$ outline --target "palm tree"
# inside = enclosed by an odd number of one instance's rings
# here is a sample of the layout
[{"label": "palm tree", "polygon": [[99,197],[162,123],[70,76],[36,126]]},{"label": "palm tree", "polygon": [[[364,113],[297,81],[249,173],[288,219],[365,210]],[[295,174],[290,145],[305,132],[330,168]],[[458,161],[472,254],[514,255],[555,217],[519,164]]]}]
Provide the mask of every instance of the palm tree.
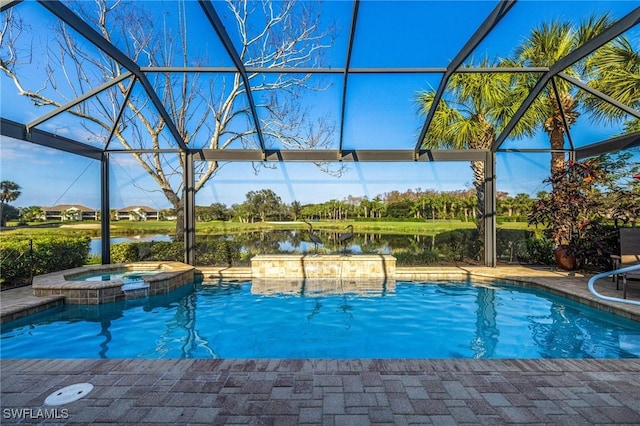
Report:
[{"label": "palm tree", "polygon": [[470,195],[465,197],[463,203],[465,222],[468,222],[469,213],[475,222],[477,212],[475,208],[477,204],[477,195]]},{"label": "palm tree", "polygon": [[[592,16],[580,24],[577,29],[571,22],[554,21],[550,23],[543,22],[539,27],[533,29],[530,35],[516,51],[517,60],[522,66],[535,67],[546,67],[551,66],[577,48],[607,28],[611,24],[608,15],[598,17]],[[578,110],[579,104],[578,99],[573,95],[571,84],[561,79],[554,79],[556,90],[549,84],[527,112],[529,119],[541,126],[549,136],[551,150],[560,150],[564,149],[564,136],[569,129],[577,120],[580,114]],[[551,155],[551,161],[550,170],[552,175],[563,169],[565,165],[565,154],[560,151],[554,151]],[[581,74],[583,63],[577,63],[563,71],[568,75],[577,77]],[[522,75],[522,87],[532,87],[538,77],[530,74]]]},{"label": "palm tree", "polygon": [[530,211],[533,205],[534,201],[528,194],[522,193],[518,193],[514,198],[514,208],[518,215],[526,215],[526,212]]},{"label": "palm tree", "polygon": [[431,194],[426,197],[425,201],[425,205],[430,212],[431,220],[436,220],[437,216],[439,218],[440,211],[442,207],[442,197],[438,194]]},{"label": "palm tree", "polygon": [[[637,48],[640,39],[632,43],[627,37],[622,36],[609,43],[598,50],[592,57],[587,60],[586,68],[592,78],[588,85],[622,103],[635,109],[640,109],[640,52]],[[603,122],[613,122],[629,117],[624,111],[599,98],[590,96],[584,99],[585,104],[588,108],[592,117]],[[626,122],[625,127],[626,132],[640,131],[640,119],[635,118]]]},{"label": "palm tree", "polygon": [[501,200],[498,204],[498,211],[502,212],[504,214],[506,211],[507,216],[510,217],[513,215],[514,204],[514,198],[512,197],[506,197],[505,199]]},{"label": "palm tree", "polygon": [[13,181],[4,180],[0,182],[0,227],[6,226],[6,218],[4,214],[4,205],[16,200],[21,194],[21,187]]},{"label": "palm tree", "polygon": [[380,196],[376,196],[372,201],[371,199],[371,217],[373,218],[377,217],[379,218],[383,216],[383,215],[386,211],[386,205],[382,200]]},{"label": "palm tree", "polygon": [[293,220],[296,221],[300,215],[302,210],[302,206],[300,202],[298,201],[293,201],[290,206],[290,212],[293,216]]},{"label": "palm tree", "polygon": [[[512,102],[514,97],[510,95],[512,77],[505,73],[468,73],[453,75],[449,82],[450,97],[446,101],[444,97],[437,106],[423,144],[423,148],[489,149],[496,138],[498,131],[506,124],[507,111],[513,111]],[[480,238],[484,238],[485,162],[481,161],[471,161],[471,167],[474,177],[473,183],[477,196],[477,226]],[[418,100],[422,110],[426,115],[432,107],[436,91],[430,90],[419,93]],[[490,62],[486,59],[481,62],[480,67],[488,67]]]},{"label": "palm tree", "polygon": [[40,220],[44,217],[44,211],[38,206],[31,206],[24,208],[20,211],[20,215],[21,221],[27,222],[31,221]]}]

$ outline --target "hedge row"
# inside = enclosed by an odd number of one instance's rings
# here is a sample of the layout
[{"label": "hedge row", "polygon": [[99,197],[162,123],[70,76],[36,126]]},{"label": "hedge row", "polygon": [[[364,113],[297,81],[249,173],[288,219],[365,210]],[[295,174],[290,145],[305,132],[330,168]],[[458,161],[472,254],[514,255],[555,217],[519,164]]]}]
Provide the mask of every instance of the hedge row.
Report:
[{"label": "hedge row", "polygon": [[29,281],[30,275],[38,275],[78,267],[85,264],[89,255],[90,247],[90,237],[58,236],[44,236],[32,239],[4,238],[0,241],[0,278],[3,283],[17,284]]},{"label": "hedge row", "polygon": [[[32,276],[73,268],[85,265],[89,259],[90,245],[90,238],[86,237],[47,236],[33,239],[3,238],[0,242],[0,279],[3,287],[7,287],[29,283]],[[183,242],[145,242],[143,243],[123,243],[111,245],[111,263],[125,263],[149,260],[184,261]],[[223,239],[206,239],[196,245],[197,263],[203,265],[230,265],[238,262],[241,256],[240,251],[240,245],[232,243]]]},{"label": "hedge row", "polygon": [[[144,242],[140,243],[122,243],[111,245],[111,263],[124,263],[140,261],[184,261],[184,247],[182,242]],[[204,265],[222,265],[227,266],[238,262],[240,258],[240,245],[221,238],[219,239],[206,239],[196,243],[196,254],[197,264]]]}]

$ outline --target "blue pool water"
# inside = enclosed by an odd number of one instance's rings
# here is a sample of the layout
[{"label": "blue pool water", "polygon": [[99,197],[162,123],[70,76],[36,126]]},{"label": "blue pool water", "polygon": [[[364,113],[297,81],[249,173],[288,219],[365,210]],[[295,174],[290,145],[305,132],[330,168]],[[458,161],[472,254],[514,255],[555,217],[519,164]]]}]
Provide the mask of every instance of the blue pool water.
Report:
[{"label": "blue pool water", "polygon": [[97,272],[90,272],[86,274],[77,275],[70,279],[73,281],[103,281],[120,280],[125,283],[141,281],[143,276],[148,276],[157,274],[163,272],[161,269],[146,271],[133,271],[125,269]]},{"label": "blue pool water", "polygon": [[195,283],[165,295],[95,306],[83,305],[70,306],[20,319],[2,326],[0,353],[2,358],[354,358],[617,358],[640,357],[640,323],[602,312],[540,291],[496,283],[476,285],[469,282],[411,283],[398,282],[391,288],[381,287],[376,290],[329,293],[303,290],[286,294],[253,294],[251,284],[223,283],[208,285]]},{"label": "blue pool water", "polygon": [[91,272],[84,274],[78,275],[70,279],[73,281],[105,281],[120,280],[123,284],[122,288],[124,291],[131,290],[136,290],[148,287],[148,284],[145,282],[143,277],[157,274],[164,271],[160,269],[147,271],[133,271],[125,269],[119,269],[115,270],[98,272]]}]

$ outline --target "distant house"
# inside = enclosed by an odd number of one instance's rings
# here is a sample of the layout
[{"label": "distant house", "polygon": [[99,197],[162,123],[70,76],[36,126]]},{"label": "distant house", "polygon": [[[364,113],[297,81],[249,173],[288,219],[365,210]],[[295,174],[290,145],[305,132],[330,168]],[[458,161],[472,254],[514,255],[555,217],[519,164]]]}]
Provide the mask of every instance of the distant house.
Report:
[{"label": "distant house", "polygon": [[158,210],[152,208],[147,206],[130,206],[122,208],[116,210],[115,219],[118,220],[144,221],[149,220],[159,220],[160,215]]},{"label": "distant house", "polygon": [[87,220],[99,220],[100,216],[98,210],[92,209],[82,205],[56,205],[58,206],[46,207],[41,207],[43,214],[42,220],[76,221]]}]

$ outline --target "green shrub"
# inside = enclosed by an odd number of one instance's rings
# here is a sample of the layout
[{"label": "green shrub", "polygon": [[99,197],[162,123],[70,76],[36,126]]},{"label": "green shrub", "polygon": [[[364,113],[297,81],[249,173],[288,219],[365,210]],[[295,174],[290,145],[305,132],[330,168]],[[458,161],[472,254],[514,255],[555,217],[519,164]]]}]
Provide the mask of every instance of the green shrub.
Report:
[{"label": "green shrub", "polygon": [[38,275],[56,271],[78,267],[84,265],[88,257],[90,248],[90,237],[76,237],[50,236],[33,240],[34,264],[34,274]]},{"label": "green shrub", "polygon": [[0,241],[0,276],[4,283],[12,284],[16,281],[23,280],[28,280],[31,270],[30,266],[31,260],[29,252],[29,240],[22,240],[4,239]]},{"label": "green shrub", "polygon": [[526,240],[526,253],[522,255],[521,260],[533,264],[543,264],[548,265],[555,264],[554,251],[555,243],[551,240],[543,236],[541,237],[534,237]]},{"label": "green shrub", "polygon": [[616,254],[619,245],[618,232],[617,228],[612,225],[602,224],[597,221],[592,221],[580,228],[580,234],[574,236],[575,243],[569,246],[569,253],[573,253],[578,260],[582,268],[600,272],[612,269],[611,255]]},{"label": "green shrub", "polygon": [[137,243],[120,243],[111,245],[110,250],[111,263],[126,263],[138,261],[138,256]]},{"label": "green shrub", "polygon": [[398,250],[391,253],[396,259],[397,265],[402,266],[419,266],[430,265],[434,264],[438,262],[440,257],[437,251],[424,250],[422,251],[414,251]]},{"label": "green shrub", "polygon": [[177,261],[181,262],[184,261],[184,246],[183,242],[171,242],[164,241],[160,242],[144,243],[151,246],[148,252],[150,255],[150,259],[145,259],[145,246],[141,244],[139,252],[139,260],[154,260]]},{"label": "green shrub", "polygon": [[426,219],[422,218],[415,218],[411,217],[407,218],[403,217],[398,217],[385,216],[381,217],[377,217],[373,218],[369,217],[351,217],[347,220],[350,222],[407,222],[424,223]]},{"label": "green shrub", "polygon": [[511,222],[527,222],[527,216],[525,215],[514,215],[510,216],[504,215],[500,215],[496,217],[496,224],[500,225],[501,224]]},{"label": "green shrub", "polygon": [[453,261],[456,260],[462,260],[466,258],[475,258],[479,252],[478,242],[479,242],[477,229],[455,229],[457,230],[448,231],[437,234],[435,238],[435,245],[438,249],[441,255],[447,260]]},{"label": "green shrub", "polygon": [[241,245],[220,237],[215,239],[206,239],[196,244],[197,262],[198,265],[223,265],[228,266],[240,263],[241,259],[241,255],[240,251]]},{"label": "green shrub", "polygon": [[527,252],[527,247],[526,242],[533,237],[533,232],[528,230],[506,229],[499,229],[496,233],[496,246],[497,258],[511,261],[520,260],[528,257]]},{"label": "green shrub", "polygon": [[101,255],[99,254],[90,254],[87,259],[85,263],[85,265],[100,265],[102,261]]},{"label": "green shrub", "polygon": [[[111,245],[111,263],[127,263],[141,261],[184,261],[184,247],[183,242],[168,242],[163,241],[159,242],[123,243]],[[215,238],[204,238],[196,243],[196,260],[198,265],[221,265],[228,266],[233,264],[237,264],[240,260],[240,244],[228,241],[222,237]]]},{"label": "green shrub", "polygon": [[28,282],[31,275],[38,275],[78,267],[84,265],[88,259],[90,248],[90,238],[86,237],[62,236],[44,236],[32,239],[32,250],[30,246],[30,240],[22,238],[3,238],[0,242],[0,276],[5,284],[14,284]]},{"label": "green shrub", "polygon": [[170,261],[184,261],[183,242],[168,242],[162,241],[160,242],[151,242],[131,243],[131,242],[115,244],[111,246],[111,263],[128,263],[142,261],[155,261],[159,260]]}]

